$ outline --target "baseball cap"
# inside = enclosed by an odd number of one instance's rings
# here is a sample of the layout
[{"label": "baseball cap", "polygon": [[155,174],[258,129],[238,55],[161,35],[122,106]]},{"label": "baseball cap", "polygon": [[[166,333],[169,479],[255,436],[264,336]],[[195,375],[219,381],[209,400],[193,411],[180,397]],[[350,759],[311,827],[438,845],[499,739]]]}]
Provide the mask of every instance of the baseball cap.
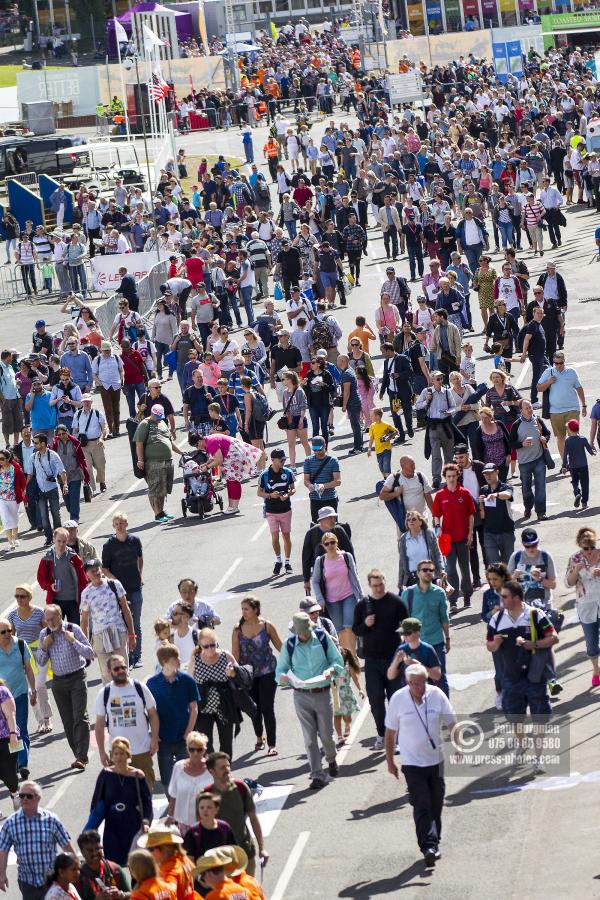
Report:
[{"label": "baseball cap", "polygon": [[521,541],[524,546],[532,546],[539,543],[539,538],[536,530],[532,528],[525,528],[521,533]]},{"label": "baseball cap", "polygon": [[579,432],[579,421],[575,419],[571,419],[566,422],[566,427],[570,430],[575,432]]},{"label": "baseball cap", "polygon": [[395,268],[392,266],[388,266],[386,269],[386,273],[393,272],[395,273]]},{"label": "baseball cap", "polygon": [[311,439],[311,448],[319,450],[325,448],[325,441],[322,437],[318,436],[313,436]]},{"label": "baseball cap", "polygon": [[468,448],[467,444],[461,443],[455,445],[454,450],[455,454],[467,453],[468,452]]},{"label": "baseball cap", "polygon": [[67,529],[76,528],[78,527],[78,522],[74,520],[70,519],[68,520],[62,524],[62,527]]},{"label": "baseball cap", "polygon": [[92,395],[88,393],[84,393],[86,394],[82,394],[81,399],[83,401],[92,401],[93,399]]},{"label": "baseball cap", "polygon": [[498,466],[497,464],[492,462],[487,462],[484,466],[482,470],[484,474],[494,472],[498,470]]},{"label": "baseball cap", "polygon": [[90,568],[97,567],[101,567],[102,563],[100,559],[96,558],[91,558],[84,562],[84,569],[86,570]]},{"label": "baseball cap", "polygon": [[316,357],[322,359],[326,359],[327,357],[327,350],[323,348],[320,349],[316,351]]},{"label": "baseball cap", "polygon": [[403,620],[398,630],[405,634],[412,633],[416,631],[420,631],[422,627],[422,622],[418,618],[410,617]]},{"label": "baseball cap", "polygon": [[151,414],[157,418],[164,419],[165,417],[164,407],[160,404],[154,404],[151,408]]},{"label": "baseball cap", "polygon": [[35,322],[35,328],[45,327],[46,324],[44,320],[42,319],[40,319]]},{"label": "baseball cap", "polygon": [[423,326],[419,326],[414,329],[415,333],[415,334],[419,334],[427,332],[426,331],[426,330]]},{"label": "baseball cap", "polygon": [[300,611],[305,612],[309,614],[312,612],[318,611],[321,612],[321,607],[314,599],[310,597],[306,597],[300,601],[299,606]]},{"label": "baseball cap", "polygon": [[284,460],[286,459],[286,455],[283,449],[275,449],[270,453],[271,459],[277,459]]}]

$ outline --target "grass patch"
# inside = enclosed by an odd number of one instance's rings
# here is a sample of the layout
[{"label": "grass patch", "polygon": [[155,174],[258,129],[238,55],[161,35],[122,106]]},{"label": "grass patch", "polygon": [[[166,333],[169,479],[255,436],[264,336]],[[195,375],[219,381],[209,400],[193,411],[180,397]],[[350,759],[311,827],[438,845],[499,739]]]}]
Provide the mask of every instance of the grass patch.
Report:
[{"label": "grass patch", "polygon": [[[192,185],[198,183],[198,168],[203,158],[207,160],[209,172],[218,159],[218,155],[214,154],[202,154],[200,155],[195,154],[191,155],[186,155],[186,161],[188,173],[188,177],[180,180],[186,195],[190,196]],[[239,167],[245,165],[243,158],[226,155],[225,158],[233,167]]]},{"label": "grass patch", "polygon": [[[21,65],[8,64],[6,65],[0,65],[0,88],[16,87],[17,83],[17,73],[23,71],[28,71],[23,69]],[[47,66],[47,70],[54,69],[65,68],[60,66]]]}]

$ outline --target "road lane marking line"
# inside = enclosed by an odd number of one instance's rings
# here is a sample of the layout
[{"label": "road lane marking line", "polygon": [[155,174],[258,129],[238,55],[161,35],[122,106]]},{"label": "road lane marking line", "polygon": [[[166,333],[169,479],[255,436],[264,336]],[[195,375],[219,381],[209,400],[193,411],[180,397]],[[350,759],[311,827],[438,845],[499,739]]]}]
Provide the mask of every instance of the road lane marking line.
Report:
[{"label": "road lane marking line", "polygon": [[259,527],[249,542],[256,542],[262,535],[268,526],[268,522],[264,521]]},{"label": "road lane marking line", "polygon": [[515,386],[518,390],[523,384],[528,371],[531,365],[531,364],[528,358],[523,366],[523,367],[516,381]]},{"label": "road lane marking line", "polygon": [[261,826],[263,837],[266,838],[273,832],[276,822],[288,798],[295,785],[289,784],[287,785],[277,785],[265,787],[260,795],[255,796],[255,802],[256,810]]},{"label": "road lane marking line", "polygon": [[336,760],[340,766],[345,759],[347,754],[358,735],[370,710],[370,706],[366,699],[361,708],[352,725],[349,737],[347,738],[345,743],[336,755]]},{"label": "road lane marking line", "polygon": [[238,556],[233,562],[223,576],[213,588],[211,593],[216,594],[218,593],[240,564],[244,558]]},{"label": "road lane marking line", "polygon": [[300,832],[284,866],[274,890],[271,895],[271,900],[283,900],[286,891],[295,869],[303,853],[311,832],[310,831]]}]

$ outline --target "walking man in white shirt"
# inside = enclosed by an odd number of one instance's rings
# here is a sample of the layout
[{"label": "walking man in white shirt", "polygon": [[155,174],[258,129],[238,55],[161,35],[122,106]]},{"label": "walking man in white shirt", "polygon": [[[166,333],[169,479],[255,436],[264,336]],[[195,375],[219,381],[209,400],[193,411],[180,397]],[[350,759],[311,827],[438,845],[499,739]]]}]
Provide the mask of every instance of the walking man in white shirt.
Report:
[{"label": "walking man in white shirt", "polygon": [[449,726],[455,722],[454,711],[448,699],[441,689],[427,683],[428,675],[426,668],[418,663],[406,668],[407,685],[395,693],[390,700],[386,716],[385,750],[388,771],[398,780],[399,774],[394,758],[396,744],[400,752],[402,772],[405,778],[412,807],[419,847],[424,856],[427,868],[433,868],[440,857],[439,845],[441,838],[441,820],[445,789],[442,764],[443,760],[440,730],[442,724]]}]

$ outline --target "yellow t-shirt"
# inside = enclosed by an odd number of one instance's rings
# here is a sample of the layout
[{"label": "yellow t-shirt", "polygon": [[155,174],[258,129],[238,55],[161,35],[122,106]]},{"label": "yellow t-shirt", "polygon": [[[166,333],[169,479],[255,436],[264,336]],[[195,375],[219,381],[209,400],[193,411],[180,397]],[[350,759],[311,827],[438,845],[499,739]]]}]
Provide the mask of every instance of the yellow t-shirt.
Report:
[{"label": "yellow t-shirt", "polygon": [[376,422],[370,425],[369,430],[369,438],[373,439],[376,454],[379,454],[387,450],[392,450],[391,439],[384,439],[385,434],[391,432],[395,429],[393,425],[383,420],[380,422]]}]

